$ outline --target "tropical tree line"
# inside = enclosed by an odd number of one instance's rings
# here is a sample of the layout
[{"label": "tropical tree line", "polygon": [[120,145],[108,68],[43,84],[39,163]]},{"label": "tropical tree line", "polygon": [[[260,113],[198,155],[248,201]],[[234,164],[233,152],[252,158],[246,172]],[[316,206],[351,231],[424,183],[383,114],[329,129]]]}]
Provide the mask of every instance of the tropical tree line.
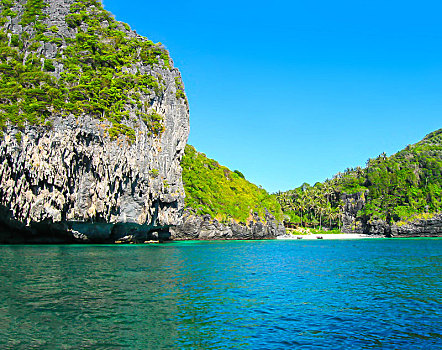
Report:
[{"label": "tropical tree line", "polygon": [[341,228],[343,211],[343,202],[340,198],[339,194],[332,185],[332,180],[328,180],[323,183],[318,183],[312,186],[306,183],[296,189],[285,192],[278,192],[276,196],[280,204],[284,214],[284,221],[288,227],[298,226],[303,227],[323,228],[324,226],[330,228]]},{"label": "tropical tree line", "polygon": [[365,168],[360,167],[348,168],[343,172],[337,173],[333,178],[311,186],[305,183],[296,189],[285,192],[277,192],[276,196],[282,208],[284,215],[284,220],[287,226],[342,228],[342,217],[345,213],[345,198],[350,195],[358,193],[365,201],[365,205],[357,214],[356,220],[365,223],[375,220],[381,220],[391,224],[400,221],[412,220],[416,214],[425,213],[442,213],[442,128],[429,134],[421,141],[413,145],[409,145],[403,150],[389,157],[384,153],[367,161]]}]

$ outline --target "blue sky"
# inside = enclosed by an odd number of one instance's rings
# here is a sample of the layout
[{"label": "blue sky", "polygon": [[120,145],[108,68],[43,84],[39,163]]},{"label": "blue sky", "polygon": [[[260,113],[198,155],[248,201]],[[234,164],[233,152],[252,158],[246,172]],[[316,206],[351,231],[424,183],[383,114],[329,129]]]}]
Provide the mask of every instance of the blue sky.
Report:
[{"label": "blue sky", "polygon": [[356,1],[293,1],[277,0],[270,2],[248,1],[139,1],[104,0],[105,8],[112,12],[118,20],[129,23],[137,32],[165,45],[182,74],[190,106],[191,129],[189,143],[229,168],[241,170],[249,180],[264,187],[270,192],[294,188],[305,182],[313,184],[349,167],[364,166],[367,159],[385,152],[389,155],[422,138],[429,132],[442,127],[442,23],[440,19],[442,3],[435,1],[360,0]]}]

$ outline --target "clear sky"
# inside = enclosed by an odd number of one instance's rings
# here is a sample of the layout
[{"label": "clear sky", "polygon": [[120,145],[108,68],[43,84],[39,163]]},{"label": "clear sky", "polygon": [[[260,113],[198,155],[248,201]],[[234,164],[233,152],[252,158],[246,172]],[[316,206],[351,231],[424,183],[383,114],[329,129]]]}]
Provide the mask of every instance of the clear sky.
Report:
[{"label": "clear sky", "polygon": [[306,182],[313,184],[349,167],[364,166],[368,158],[375,157],[384,151],[389,155],[422,138],[429,132],[442,127],[442,1],[374,0],[327,0],[221,1],[194,0],[178,1],[104,0],[105,7],[115,15],[117,20],[127,22],[139,33],[156,42],[160,41],[168,48],[176,66],[180,69],[189,101],[191,129],[189,143],[229,168],[241,170],[247,179],[271,191],[292,189]]}]

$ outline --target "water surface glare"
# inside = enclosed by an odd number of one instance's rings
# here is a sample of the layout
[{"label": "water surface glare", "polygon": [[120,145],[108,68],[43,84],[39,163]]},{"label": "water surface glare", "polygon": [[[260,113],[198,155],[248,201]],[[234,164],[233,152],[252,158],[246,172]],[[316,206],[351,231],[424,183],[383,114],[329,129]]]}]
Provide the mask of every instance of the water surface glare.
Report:
[{"label": "water surface glare", "polygon": [[442,349],[441,303],[442,239],[371,239],[365,240],[188,242],[138,246],[0,246],[0,349],[57,348],[62,349],[331,349]]}]

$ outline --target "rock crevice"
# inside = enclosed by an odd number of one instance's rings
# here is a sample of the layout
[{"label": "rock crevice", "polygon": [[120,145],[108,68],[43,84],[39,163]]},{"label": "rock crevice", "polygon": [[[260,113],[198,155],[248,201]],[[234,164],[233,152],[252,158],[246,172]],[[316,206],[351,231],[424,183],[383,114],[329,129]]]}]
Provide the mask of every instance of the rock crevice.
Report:
[{"label": "rock crevice", "polygon": [[268,239],[273,239],[285,233],[285,229],[282,223],[278,221],[267,211],[263,220],[255,213],[252,220],[247,223],[238,223],[234,221],[227,223],[221,223],[215,219],[212,219],[210,215],[195,215],[191,210],[186,209],[183,216],[183,223],[170,229],[172,240],[245,240]]},{"label": "rock crevice", "polygon": [[383,235],[389,237],[437,237],[442,235],[442,214],[438,213],[432,214],[427,213],[423,214],[419,214],[405,222],[401,221],[390,224],[386,220],[359,218],[357,213],[366,206],[368,191],[351,194],[344,194],[341,198],[344,204],[343,223],[343,227],[342,231],[346,233],[354,233],[378,235]]},{"label": "rock crevice", "polygon": [[[144,76],[154,77],[159,83],[159,91],[140,92],[138,105],[161,116],[161,131],[155,133],[134,104],[125,111],[127,118],[120,122],[135,133],[131,139],[122,134],[114,137],[108,131],[116,125],[108,119],[98,118],[85,112],[78,115],[54,112],[50,117],[50,125],[34,125],[27,123],[23,125],[6,124],[0,141],[0,225],[10,231],[0,234],[0,242],[113,242],[130,235],[136,241],[167,238],[166,228],[181,223],[181,216],[184,205],[181,162],[189,131],[189,117],[187,100],[178,95],[177,81],[182,86],[180,73],[169,59],[168,66],[153,63],[133,62],[133,69],[138,78]],[[48,27],[55,25],[58,29],[57,35],[64,40],[62,46],[44,42],[38,51],[41,56],[52,59],[63,55],[67,38],[75,38],[75,30],[66,25],[65,17],[74,0],[50,0],[44,10],[48,16],[45,23]],[[5,26],[13,35],[22,35],[24,30],[18,22],[24,8],[21,1],[14,8],[18,13],[17,18],[9,19]],[[55,70],[52,75],[58,79],[64,68],[54,60]],[[126,30],[127,37],[141,38],[134,31]]]}]

